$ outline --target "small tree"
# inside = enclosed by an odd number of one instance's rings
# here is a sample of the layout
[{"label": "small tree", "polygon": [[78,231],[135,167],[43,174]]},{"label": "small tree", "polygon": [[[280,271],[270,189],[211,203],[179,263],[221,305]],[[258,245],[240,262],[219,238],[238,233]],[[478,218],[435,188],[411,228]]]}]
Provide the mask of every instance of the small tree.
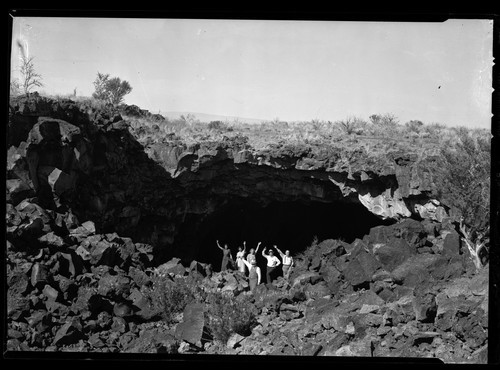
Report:
[{"label": "small tree", "polygon": [[460,214],[459,229],[477,268],[482,267],[481,254],[487,253],[488,245],[487,240],[489,232],[490,204],[490,183],[491,143],[486,134],[474,137],[468,129],[462,127],[455,130],[456,134],[455,143],[444,143],[441,150],[439,162],[434,171],[435,181],[438,198],[445,204],[451,207],[451,211]]},{"label": "small tree", "polygon": [[102,74],[98,72],[97,77],[93,84],[94,84],[95,90],[93,94],[92,95],[95,99],[104,101],[108,101],[108,96],[109,98],[108,92],[107,94],[106,84],[109,78],[109,74]]},{"label": "small tree", "polygon": [[35,71],[34,61],[34,57],[28,57],[24,55],[21,58],[21,65],[20,70],[21,76],[21,80],[18,84],[18,86],[24,94],[29,93],[32,88],[37,87],[42,87],[43,85],[41,81],[43,77]]},{"label": "small tree", "polygon": [[104,101],[116,105],[120,104],[123,100],[125,95],[129,94],[133,90],[128,81],[122,80],[117,77],[110,78],[110,74],[103,74],[98,72],[96,80],[94,81],[95,91],[92,96],[96,99]]}]

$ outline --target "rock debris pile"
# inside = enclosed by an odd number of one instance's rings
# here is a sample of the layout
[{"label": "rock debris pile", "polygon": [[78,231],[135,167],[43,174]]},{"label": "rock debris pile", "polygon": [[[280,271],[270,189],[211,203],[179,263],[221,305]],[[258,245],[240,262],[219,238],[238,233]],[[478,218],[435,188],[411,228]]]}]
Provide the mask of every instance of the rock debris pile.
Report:
[{"label": "rock debris pile", "polygon": [[[144,187],[132,176],[125,192],[117,181],[112,187],[109,179],[123,179],[149,158],[140,144],[132,139],[127,122],[113,109],[101,110],[69,101],[56,102],[34,94],[12,102],[8,133],[6,227],[7,315],[7,351],[60,351],[93,352],[248,354],[259,355],[437,357],[446,362],[486,362],[488,329],[488,267],[477,271],[450,220],[444,216],[420,219],[404,218],[392,225],[373,227],[368,234],[349,243],[329,238],[314,244],[296,256],[296,265],[288,281],[280,277],[272,283],[259,285],[254,294],[250,294],[247,279],[235,271],[213,272],[203,263],[176,258],[163,262],[157,246],[124,235],[128,227],[134,227],[153,206],[145,194],[133,206],[125,205],[128,195],[135,200]],[[175,283],[176,279],[190,277],[206,290],[224,292],[234,297],[247,296],[256,311],[256,323],[248,333],[233,333],[224,344],[203,337],[207,323],[201,305],[191,304],[169,324],[160,318],[162,314],[146,294],[156,276],[163,276]],[[106,198],[95,184],[107,180],[104,190],[113,192],[113,198]],[[143,114],[142,110],[131,106],[127,114]],[[150,164],[144,171],[161,171]]]}]

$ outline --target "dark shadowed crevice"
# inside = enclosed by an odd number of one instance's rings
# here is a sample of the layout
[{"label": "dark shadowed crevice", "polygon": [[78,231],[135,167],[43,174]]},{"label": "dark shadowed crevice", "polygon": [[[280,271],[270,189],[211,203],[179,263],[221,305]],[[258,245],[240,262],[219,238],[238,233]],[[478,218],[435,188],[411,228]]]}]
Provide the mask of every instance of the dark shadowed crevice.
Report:
[{"label": "dark shadowed crevice", "polygon": [[316,202],[273,202],[263,208],[259,203],[246,198],[234,198],[228,204],[209,215],[203,217],[191,215],[186,218],[180,228],[176,242],[177,247],[185,251],[191,251],[191,256],[184,256],[189,259],[212,263],[216,270],[220,268],[221,252],[217,247],[216,239],[222,244],[227,243],[233,252],[233,258],[236,254],[237,247],[247,241],[247,251],[262,240],[263,246],[270,246],[275,244],[283,251],[289,249],[293,255],[301,252],[307,248],[315,237],[319,240],[333,238],[351,242],[357,238],[362,238],[373,226],[390,224],[395,221],[384,221],[371,213],[360,204],[338,201],[330,203]]}]

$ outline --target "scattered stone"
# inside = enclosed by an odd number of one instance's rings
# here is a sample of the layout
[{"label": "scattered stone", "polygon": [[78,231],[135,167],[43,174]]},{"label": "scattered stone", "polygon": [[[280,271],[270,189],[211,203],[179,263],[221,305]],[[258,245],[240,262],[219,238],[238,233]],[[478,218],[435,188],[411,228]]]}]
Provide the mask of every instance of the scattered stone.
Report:
[{"label": "scattered stone", "polygon": [[147,328],[139,334],[139,336],[131,340],[128,344],[123,347],[123,351],[129,353],[155,353],[162,351],[169,353],[177,353],[179,345],[179,343],[169,331],[159,328]]},{"label": "scattered stone", "polygon": [[100,279],[98,284],[98,288],[97,292],[101,295],[112,299],[125,297],[130,294],[130,280],[127,276],[122,273],[117,274],[113,274],[110,272],[106,272]]},{"label": "scattered stone", "polygon": [[81,226],[82,227],[86,229],[88,233],[88,235],[92,235],[96,233],[96,230],[94,222],[90,221],[86,221],[82,223]]},{"label": "scattered stone", "polygon": [[26,182],[22,180],[17,178],[18,179],[6,179],[6,201],[13,204],[15,206],[24,199],[30,197],[34,195],[34,191]]},{"label": "scattered stone", "polygon": [[409,258],[413,253],[412,249],[406,240],[398,238],[394,238],[389,240],[385,243],[378,243],[373,245],[373,253],[375,257],[381,264],[385,269],[391,272],[398,266]]},{"label": "scattered stone", "polygon": [[227,347],[231,349],[232,349],[236,348],[243,339],[245,339],[245,337],[239,334],[235,333],[233,333],[229,338],[226,344]]},{"label": "scattered stone", "polygon": [[7,275],[7,282],[9,293],[13,295],[23,295],[27,293],[29,288],[30,279],[28,278],[27,274],[18,270]]},{"label": "scattered stone", "polygon": [[351,285],[355,286],[359,286],[363,284],[368,283],[371,279],[371,273],[369,276],[356,258],[355,260],[350,261],[348,265],[343,272],[345,278]]},{"label": "scattered stone", "polygon": [[59,296],[59,292],[48,284],[47,283],[43,289],[43,293],[46,298],[47,296],[47,299],[55,301],[57,300]]},{"label": "scattered stone", "polygon": [[33,266],[31,274],[31,285],[34,287],[38,287],[43,286],[48,282],[49,276],[48,268],[43,264],[39,263],[37,263]]},{"label": "scattered stone", "polygon": [[112,267],[120,264],[121,260],[119,254],[115,245],[104,240],[101,240],[94,244],[90,250],[90,263],[93,265],[106,265]]},{"label": "scattered stone", "polygon": [[92,347],[97,348],[101,348],[105,346],[105,344],[101,339],[99,333],[95,333],[91,335],[90,334],[88,341],[89,345]]},{"label": "scattered stone", "polygon": [[45,234],[39,238],[38,239],[40,243],[45,244],[51,247],[62,248],[65,244],[63,238],[62,238],[54,233],[55,232],[51,232],[46,234]]},{"label": "scattered stone", "polygon": [[127,323],[122,317],[116,317],[116,316],[112,319],[113,321],[111,326],[111,330],[117,332],[122,333],[124,333],[128,330]]},{"label": "scattered stone", "polygon": [[132,307],[129,303],[125,302],[118,302],[114,304],[113,309],[113,314],[118,317],[122,318],[124,317],[128,317],[134,314],[133,308]]},{"label": "scattered stone", "polygon": [[317,278],[321,279],[321,275],[317,274],[319,273],[314,272],[310,271],[312,272],[306,272],[301,274],[294,279],[292,283],[292,287],[296,287],[296,286],[305,284],[310,283],[312,279],[316,279]]},{"label": "scattered stone", "polygon": [[69,307],[59,302],[57,302],[53,300],[46,300],[45,303],[45,307],[49,313],[51,313],[60,317],[62,317],[66,316],[69,312]]},{"label": "scattered stone", "polygon": [[187,342],[200,347],[201,345],[201,340],[203,333],[203,329],[205,326],[205,320],[204,313],[205,309],[202,304],[195,303],[193,304],[188,304],[184,310],[183,315],[183,322],[179,323],[176,328],[175,333],[175,337],[182,341]]},{"label": "scattered stone", "polygon": [[302,356],[316,356],[323,348],[324,347],[320,344],[317,344],[308,342],[308,343],[304,345],[301,349],[300,354]]},{"label": "scattered stone", "polygon": [[448,233],[444,239],[444,243],[443,247],[442,254],[448,257],[449,258],[460,255],[459,254],[460,248],[460,237],[458,233],[454,230],[453,230],[449,233]]},{"label": "scattered stone", "polygon": [[86,248],[81,245],[79,246],[78,246],[75,252],[81,259],[85,261],[89,261],[91,258],[91,254]]},{"label": "scattered stone", "polygon": [[[318,159],[314,146],[277,144],[266,152],[249,147],[247,138],[225,138],[219,143],[204,143],[188,146],[170,135],[167,142],[151,144],[152,136],[136,142],[127,125],[115,111],[104,112],[72,102],[55,102],[34,94],[14,99],[8,125],[10,147],[7,154],[6,213],[7,351],[39,351],[167,353],[210,353],[244,354],[438,357],[449,362],[486,362],[488,340],[488,268],[477,272],[451,223],[451,218],[438,201],[419,198],[434,186],[428,176],[422,176],[414,157],[390,152],[390,162],[375,163],[363,150],[348,162],[342,150],[325,149],[324,159]],[[178,225],[173,225],[170,214],[177,211],[159,203],[150,208],[151,200],[168,199],[172,189],[163,181],[176,176],[185,186],[192,178],[178,175],[229,159],[237,162],[271,167],[325,170],[344,196],[356,196],[370,188],[372,180],[382,173],[397,180],[398,189],[387,189],[377,196],[359,198],[367,207],[382,216],[408,217],[411,212],[429,218],[419,221],[407,218],[392,225],[372,228],[369,234],[350,243],[331,239],[317,243],[303,256],[298,255],[290,283],[280,277],[271,284],[261,284],[253,294],[249,294],[247,278],[230,270],[222,273],[210,271],[207,265],[194,260],[187,269],[176,257],[156,268],[157,262],[175,249],[152,247],[174,245],[173,235]],[[203,295],[225,290],[252,308],[257,323],[247,335],[233,334],[226,343],[204,342],[203,333],[208,330],[204,307],[189,306],[170,323],[159,320],[161,311],[146,296],[157,276],[173,283],[190,273]],[[216,204],[186,205],[192,214],[212,209]],[[147,223],[152,214],[166,221],[157,229]],[[145,136],[159,132],[157,127],[144,128]],[[211,179],[206,170],[201,172],[200,184]],[[160,158],[150,162],[145,146]],[[375,172],[367,171],[367,159],[377,167]],[[88,221],[80,224],[71,207],[79,216]],[[100,228],[117,232],[96,234]],[[410,199],[419,199],[420,204],[405,203]],[[73,202],[77,189],[80,205]],[[135,237],[148,243],[134,243]],[[132,109],[139,116],[146,113]],[[134,238],[121,237],[125,232]]]},{"label": "scattered stone", "polygon": [[378,305],[363,304],[359,312],[361,314],[363,314],[375,312],[380,310],[380,306]]},{"label": "scattered stone", "polygon": [[58,329],[56,333],[52,344],[60,346],[61,345],[74,344],[78,342],[79,340],[83,338],[82,327],[81,323],[79,318],[72,318],[66,322],[63,326]]}]

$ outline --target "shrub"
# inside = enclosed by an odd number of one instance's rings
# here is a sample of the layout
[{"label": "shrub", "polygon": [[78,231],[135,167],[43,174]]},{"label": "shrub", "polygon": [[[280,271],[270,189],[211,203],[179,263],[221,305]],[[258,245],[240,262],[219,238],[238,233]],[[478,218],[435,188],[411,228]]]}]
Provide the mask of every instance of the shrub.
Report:
[{"label": "shrub", "polygon": [[433,169],[436,187],[437,197],[453,211],[458,212],[463,218],[464,223],[469,226],[473,235],[479,233],[485,234],[489,228],[490,211],[489,207],[490,183],[491,142],[487,132],[482,135],[462,127],[453,129],[456,135],[443,144],[437,166]]},{"label": "shrub", "polygon": [[175,320],[175,316],[182,312],[186,306],[188,304],[196,300],[197,294],[197,285],[187,278],[177,278],[174,281],[167,276],[155,276],[152,280],[152,286],[145,291],[145,296],[149,301],[154,311],[159,313],[163,320],[171,325]]},{"label": "shrub", "polygon": [[309,246],[301,252],[296,255],[297,262],[298,261],[303,261],[307,264],[309,260],[313,258],[316,252],[317,247],[319,243],[318,237],[315,235],[312,240],[310,246]]},{"label": "shrub", "polygon": [[397,126],[399,122],[397,118],[394,114],[390,113],[387,113],[382,115],[380,114],[372,114],[369,118],[372,124],[377,125],[375,126],[392,127]]},{"label": "shrub", "polygon": [[324,124],[325,123],[320,120],[321,119],[315,118],[311,120],[311,125],[313,130],[317,131],[321,130],[321,129]]},{"label": "shrub", "polygon": [[194,114],[189,113],[186,115],[180,115],[179,119],[186,125],[191,125],[195,123],[199,123],[199,121]]},{"label": "shrub", "polygon": [[410,121],[405,123],[405,126],[409,132],[412,132],[419,133],[424,125],[425,124],[421,121],[417,120],[412,120]]},{"label": "shrub", "polygon": [[165,133],[176,133],[178,134],[182,129],[186,127],[186,122],[182,120],[178,119],[173,119],[175,120],[166,120],[163,124],[163,129]]},{"label": "shrub", "polygon": [[423,130],[423,131],[428,133],[432,136],[439,136],[442,132],[442,131],[446,130],[446,126],[442,124],[436,123],[432,123],[430,124],[424,125]]},{"label": "shrub", "polygon": [[92,96],[96,99],[108,102],[112,104],[116,105],[120,104],[123,100],[125,95],[129,94],[133,90],[128,81],[122,80],[117,77],[110,78],[110,74],[103,74],[98,72],[96,80],[94,82],[95,91]]},{"label": "shrub", "polygon": [[72,100],[78,103],[80,103],[89,107],[95,110],[105,110],[108,105],[109,107],[109,103],[92,97],[80,96],[76,96],[78,97],[68,97]]},{"label": "shrub", "polygon": [[390,113],[384,114],[374,114],[369,117],[370,123],[370,130],[371,134],[378,136],[393,137],[397,134],[398,129],[400,128],[398,119],[394,114]]},{"label": "shrub", "polygon": [[220,121],[211,121],[207,126],[209,130],[220,131],[232,132],[234,129],[226,123],[223,122],[219,120]]},{"label": "shrub", "polygon": [[352,116],[342,120],[334,122],[340,127],[342,131],[349,135],[354,133],[356,134],[360,134],[363,132],[363,128],[365,127],[367,123],[360,118]]},{"label": "shrub", "polygon": [[237,333],[241,335],[249,335],[253,327],[257,324],[256,319],[256,310],[254,306],[250,301],[250,296],[241,295],[234,297],[231,293],[221,292],[212,292],[206,297],[207,309],[206,313],[207,317],[208,327],[214,339],[225,343],[233,333]]},{"label": "shrub", "polygon": [[208,124],[208,128],[211,130],[220,130],[224,125],[225,124],[221,121],[212,121]]}]

